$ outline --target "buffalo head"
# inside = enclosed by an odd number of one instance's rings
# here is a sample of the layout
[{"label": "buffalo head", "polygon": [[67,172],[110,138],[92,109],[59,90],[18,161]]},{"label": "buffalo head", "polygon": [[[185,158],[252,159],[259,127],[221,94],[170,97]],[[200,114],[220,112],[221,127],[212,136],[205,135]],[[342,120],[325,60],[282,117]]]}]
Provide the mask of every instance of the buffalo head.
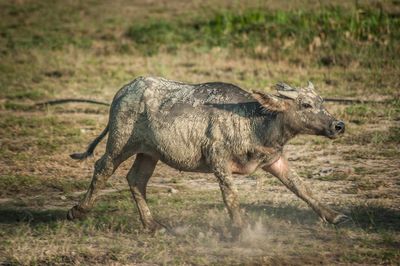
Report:
[{"label": "buffalo head", "polygon": [[309,81],[307,87],[296,89],[284,83],[278,83],[276,87],[278,94],[277,96],[260,92],[253,92],[252,95],[267,111],[282,113],[283,115],[283,123],[287,129],[300,134],[322,135],[331,138],[335,138],[340,134],[344,133],[345,129],[345,125],[343,121],[338,120],[329,113],[324,106],[322,97],[315,92],[314,85]]}]

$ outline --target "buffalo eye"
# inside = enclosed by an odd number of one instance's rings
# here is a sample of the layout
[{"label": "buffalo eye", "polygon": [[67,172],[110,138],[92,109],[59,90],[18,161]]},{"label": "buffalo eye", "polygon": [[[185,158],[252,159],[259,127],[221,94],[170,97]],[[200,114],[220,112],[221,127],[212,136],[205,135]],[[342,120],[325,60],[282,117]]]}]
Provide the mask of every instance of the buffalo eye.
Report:
[{"label": "buffalo eye", "polygon": [[306,109],[311,108],[312,108],[312,105],[309,103],[302,103],[302,107]]}]

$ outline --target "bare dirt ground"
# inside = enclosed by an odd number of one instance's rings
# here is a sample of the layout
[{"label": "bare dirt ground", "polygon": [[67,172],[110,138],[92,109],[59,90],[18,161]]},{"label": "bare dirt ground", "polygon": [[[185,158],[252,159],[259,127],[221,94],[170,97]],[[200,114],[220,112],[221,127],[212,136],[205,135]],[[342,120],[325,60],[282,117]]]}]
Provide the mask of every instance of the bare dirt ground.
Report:
[{"label": "bare dirt ground", "polygon": [[[35,1],[4,2],[0,5],[1,25],[0,111],[0,265],[156,265],[162,264],[197,265],[302,265],[307,264],[362,265],[373,264],[398,265],[400,260],[400,152],[399,57],[391,57],[380,67],[364,65],[362,59],[351,61],[347,66],[313,64],[315,54],[299,55],[295,61],[285,58],[270,59],[248,56],[236,48],[217,47],[193,49],[185,43],[175,53],[163,49],[152,55],[142,54],[124,35],[125,29],[135,21],[162,19],[189,18],[197,13],[209,14],[218,9],[268,8],[272,10],[314,10],[317,4],[328,5],[326,1],[301,1],[291,4],[282,4],[278,1],[239,3],[204,1],[177,2],[117,1],[112,5],[107,1],[94,1],[91,5],[78,3],[42,5]],[[335,141],[313,136],[300,136],[290,142],[286,150],[289,160],[321,201],[349,215],[352,221],[336,227],[323,223],[311,209],[269,174],[258,171],[249,176],[235,177],[243,207],[251,224],[236,241],[231,240],[230,224],[215,178],[211,175],[180,172],[159,163],[149,185],[148,200],[156,218],[171,227],[177,235],[160,232],[152,236],[143,230],[129,192],[125,176],[134,158],[124,163],[112,177],[94,209],[87,219],[71,222],[66,220],[66,211],[77,203],[89,184],[94,164],[104,149],[104,142],[97,147],[94,157],[79,163],[68,158],[70,153],[83,150],[107,123],[108,107],[79,104],[70,104],[42,109],[28,109],[32,103],[55,98],[79,97],[110,101],[119,87],[140,75],[154,75],[193,83],[219,80],[237,84],[246,89],[261,89],[272,92],[271,85],[280,80],[299,85],[311,79],[322,96],[356,98],[373,100],[390,99],[386,104],[358,104],[348,105],[327,103],[328,109],[347,123],[347,133]],[[29,28],[37,38],[52,35],[46,24],[64,20],[63,28],[76,38],[91,37],[90,47],[80,46],[80,40],[67,41],[61,48],[48,49],[24,39]],[[391,9],[380,1],[368,1],[373,8]],[[337,6],[352,7],[347,1],[335,1]],[[258,47],[267,55],[274,51]],[[63,13],[74,14],[70,19]],[[125,46],[134,47],[125,52]]]}]

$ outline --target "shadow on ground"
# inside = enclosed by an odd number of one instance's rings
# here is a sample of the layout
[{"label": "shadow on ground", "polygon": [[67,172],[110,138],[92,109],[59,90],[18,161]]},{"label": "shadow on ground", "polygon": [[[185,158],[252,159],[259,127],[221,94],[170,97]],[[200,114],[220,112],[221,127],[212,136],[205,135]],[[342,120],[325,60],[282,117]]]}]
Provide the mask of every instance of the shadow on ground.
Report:
[{"label": "shadow on ground", "polygon": [[[373,231],[400,231],[400,212],[396,210],[377,206],[355,206],[346,214],[351,217],[351,221],[339,226],[343,228],[358,227],[364,230]],[[254,217],[266,216],[275,219],[279,219],[292,222],[297,224],[312,225],[319,223],[319,218],[313,210],[309,209],[302,209],[292,206],[273,206],[265,204],[241,204],[242,208],[245,210],[249,217],[248,219],[254,219]],[[22,222],[28,222],[34,224],[47,223],[66,219],[66,209],[43,209],[24,207],[20,207],[9,205],[0,205],[0,224],[10,224]],[[205,204],[204,207],[209,209],[216,208],[222,210],[225,206],[222,204]],[[108,210],[104,210],[104,214],[108,214]]]},{"label": "shadow on ground", "polygon": [[400,231],[400,211],[392,209],[382,207],[378,206],[356,206],[351,209],[350,214],[353,221],[355,225],[365,230],[372,231]]},{"label": "shadow on ground", "polygon": [[62,209],[52,209],[50,210],[46,209],[42,210],[27,208],[22,208],[7,206],[0,206],[0,224],[11,224],[23,222],[28,222],[34,224],[43,223],[47,223],[66,219],[66,211]]},{"label": "shadow on ground", "polygon": [[243,204],[242,206],[249,215],[254,216],[259,216],[264,215],[272,218],[285,220],[297,223],[309,225],[313,225],[319,222],[319,219],[316,213],[310,209],[302,209],[292,206],[280,206],[280,207],[263,204]]},{"label": "shadow on ground", "polygon": [[[346,214],[352,219],[350,221],[338,226],[343,228],[354,227],[358,227],[364,230],[375,231],[400,231],[400,211],[388,208],[377,206],[354,206]],[[255,204],[244,204],[242,205],[246,212],[252,216],[257,216],[264,215],[278,219],[287,220],[296,223],[308,225],[313,225],[319,222],[319,218],[315,212],[310,209],[300,209],[293,206],[284,206],[280,207],[263,204],[253,205]]]}]

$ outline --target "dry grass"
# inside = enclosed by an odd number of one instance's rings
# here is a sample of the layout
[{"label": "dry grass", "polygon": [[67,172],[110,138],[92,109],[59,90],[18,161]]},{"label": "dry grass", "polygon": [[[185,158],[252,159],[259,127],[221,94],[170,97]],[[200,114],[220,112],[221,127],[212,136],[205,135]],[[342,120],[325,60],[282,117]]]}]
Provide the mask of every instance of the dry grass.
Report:
[{"label": "dry grass", "polygon": [[[231,11],[257,7],[272,10],[312,10],[331,5],[330,1],[299,1],[288,3],[280,1],[250,1],[245,3],[224,1],[174,1],[162,2],[144,1],[130,2],[121,0],[111,4],[107,0],[90,3],[71,2],[5,1],[0,4],[0,171],[0,262],[9,265],[29,265],[112,264],[116,265],[189,264],[199,265],[218,264],[271,264],[276,265],[299,264],[397,264],[400,258],[400,163],[399,57],[385,54],[384,60],[393,60],[379,67],[362,64],[365,58],[353,59],[345,66],[340,64],[324,65],[315,62],[314,55],[324,55],[323,49],[293,56],[298,48],[288,46],[292,56],[273,57],[274,51],[264,47],[258,47],[259,58],[238,47],[213,47],[203,48],[183,43],[174,51],[163,48],[150,56],[145,56],[125,34],[134,22],[146,23],[151,20],[190,21],[194,15],[204,18],[221,9]],[[73,104],[40,110],[27,108],[34,102],[52,98],[81,97],[110,101],[117,89],[138,75],[155,75],[194,83],[217,80],[235,83],[247,89],[257,88],[271,90],[270,86],[280,80],[299,85],[311,79],[323,96],[356,97],[367,99],[398,99],[386,104],[366,104],[351,106],[328,104],[329,109],[347,122],[347,133],[343,138],[333,141],[318,137],[301,136],[293,140],[287,148],[288,157],[321,200],[350,215],[354,221],[337,228],[321,223],[312,211],[271,176],[258,172],[249,177],[237,177],[241,201],[252,224],[237,242],[231,240],[227,213],[223,206],[217,184],[212,176],[193,173],[180,173],[160,163],[150,183],[149,203],[157,218],[174,228],[178,236],[160,233],[154,236],[143,231],[128,191],[124,177],[133,160],[126,161],[111,179],[106,190],[88,219],[75,222],[65,221],[65,212],[76,203],[90,180],[94,162],[104,149],[104,142],[98,147],[95,157],[81,163],[70,160],[68,154],[82,149],[106,124],[108,110],[104,107]],[[399,6],[394,2],[369,1],[363,3],[370,8],[380,9],[396,19]],[[354,3],[335,1],[334,5],[354,10]],[[169,187],[175,188],[179,193],[171,193]],[[398,40],[392,40],[396,48]]]}]

